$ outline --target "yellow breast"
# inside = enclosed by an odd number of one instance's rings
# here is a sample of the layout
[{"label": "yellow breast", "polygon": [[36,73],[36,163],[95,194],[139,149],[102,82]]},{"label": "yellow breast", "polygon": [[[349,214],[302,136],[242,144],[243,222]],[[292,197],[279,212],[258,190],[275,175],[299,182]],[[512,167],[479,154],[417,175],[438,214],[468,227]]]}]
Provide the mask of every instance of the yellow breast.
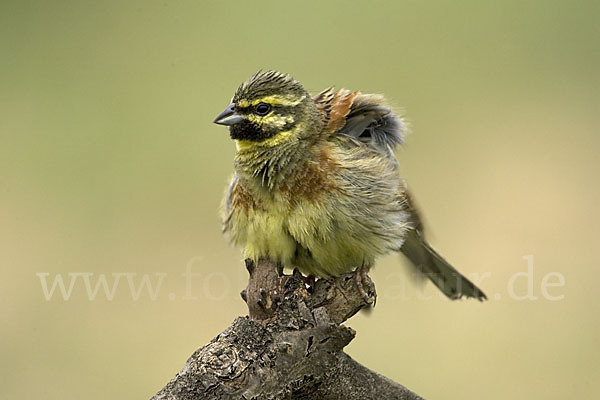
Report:
[{"label": "yellow breast", "polygon": [[293,257],[296,247],[296,242],[290,235],[288,230],[289,220],[288,222],[289,210],[281,202],[271,201],[270,204],[263,204],[264,208],[252,209],[247,212],[238,212],[236,225],[241,232],[245,239],[243,244],[244,248],[244,258],[250,258],[256,260],[263,257],[282,262],[289,265]]},{"label": "yellow breast", "polygon": [[[343,185],[344,180],[335,176],[340,167],[328,148],[317,148],[293,174],[288,175],[284,181],[272,190],[260,186],[260,181],[253,181],[249,178],[240,178],[230,189],[230,210],[225,229],[234,244],[243,248],[243,257],[252,259],[269,258],[289,268],[299,268],[302,272],[322,277],[335,276],[350,271],[356,267],[373,265],[375,257],[399,246],[403,227],[399,224],[391,224],[396,217],[392,216],[384,220],[390,222],[382,224],[381,219],[373,218],[365,211],[370,207],[368,190],[357,190],[356,194],[350,194]],[[377,204],[394,203],[391,197],[388,202],[382,201]]]}]

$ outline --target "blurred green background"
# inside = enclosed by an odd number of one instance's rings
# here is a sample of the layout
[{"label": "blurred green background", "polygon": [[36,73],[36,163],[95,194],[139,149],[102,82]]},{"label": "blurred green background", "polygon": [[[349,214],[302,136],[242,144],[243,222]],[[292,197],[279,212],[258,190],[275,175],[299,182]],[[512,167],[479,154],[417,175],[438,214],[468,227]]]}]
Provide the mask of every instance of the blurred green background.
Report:
[{"label": "blurred green background", "polygon": [[[245,286],[246,274],[238,250],[230,248],[221,235],[217,209],[231,171],[234,148],[225,129],[210,122],[227,105],[238,84],[261,67],[288,71],[314,93],[330,85],[368,92],[381,92],[406,113],[413,132],[398,155],[406,179],[425,216],[432,244],[466,275],[480,277],[489,302],[448,302],[430,284],[421,289],[409,283],[398,255],[382,259],[372,273],[380,295],[375,310],[347,322],[358,334],[346,350],[358,361],[430,399],[595,398],[600,395],[600,304],[598,300],[600,217],[599,159],[600,131],[600,3],[593,1],[495,1],[301,2],[169,1],[1,1],[0,5],[0,314],[0,397],[59,399],[149,398],[180,370],[188,356],[247,311],[238,293]],[[101,289],[91,301],[84,285],[87,276],[93,288],[102,273],[112,282],[122,272],[111,301]],[[74,285],[66,301],[57,288],[47,301],[41,281],[51,284],[58,274]],[[155,298],[145,289],[133,296],[145,274],[157,290]],[[528,272],[528,256],[533,256],[530,279],[516,273]],[[565,285],[542,289],[543,283],[559,283],[562,276]],[[185,280],[186,267],[198,276]],[[531,288],[534,299],[522,299]]]}]

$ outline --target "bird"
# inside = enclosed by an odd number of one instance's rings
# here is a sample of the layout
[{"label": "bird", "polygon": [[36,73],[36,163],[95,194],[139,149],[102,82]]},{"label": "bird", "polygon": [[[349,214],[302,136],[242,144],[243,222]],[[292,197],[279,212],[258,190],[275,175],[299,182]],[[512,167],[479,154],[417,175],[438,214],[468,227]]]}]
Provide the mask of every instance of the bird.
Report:
[{"label": "bird", "polygon": [[222,208],[222,230],[233,245],[241,248],[245,259],[256,260],[267,258],[286,267],[294,268],[311,277],[330,279],[354,271],[360,293],[366,298],[367,294],[362,286],[369,270],[380,256],[393,252],[402,253],[421,276],[429,278],[449,299],[473,298],[483,301],[486,295],[433,249],[425,239],[423,223],[400,173],[394,150],[405,141],[406,123],[388,104],[383,96],[330,87],[313,96],[291,75],[274,70],[259,70],[238,87],[230,103],[212,122],[228,127],[231,139],[235,142],[234,173],[224,197]]}]

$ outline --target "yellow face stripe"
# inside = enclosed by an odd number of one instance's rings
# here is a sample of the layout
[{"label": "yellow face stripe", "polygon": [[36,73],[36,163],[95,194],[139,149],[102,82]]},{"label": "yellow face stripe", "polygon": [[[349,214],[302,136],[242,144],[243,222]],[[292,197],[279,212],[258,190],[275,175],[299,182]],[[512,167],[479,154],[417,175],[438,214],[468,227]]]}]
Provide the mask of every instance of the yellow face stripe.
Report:
[{"label": "yellow face stripe", "polygon": [[299,98],[294,96],[287,96],[274,95],[270,96],[267,96],[254,100],[250,102],[246,100],[242,99],[237,101],[236,105],[239,107],[244,108],[256,105],[262,102],[273,105],[291,106],[295,106],[299,104],[304,100],[306,96],[303,96]]},{"label": "yellow face stripe", "polygon": [[284,126],[288,123],[293,123],[294,119],[292,116],[288,115],[283,116],[283,115],[274,114],[270,114],[266,116],[259,116],[252,114],[246,115],[246,119],[254,123],[258,124],[262,126],[267,126],[276,127],[280,128]]},{"label": "yellow face stripe", "polygon": [[237,151],[246,150],[254,148],[265,147],[273,147],[292,139],[296,136],[298,131],[302,129],[303,125],[299,123],[291,129],[286,131],[280,132],[276,135],[272,137],[265,140],[259,142],[247,140],[235,140]]}]

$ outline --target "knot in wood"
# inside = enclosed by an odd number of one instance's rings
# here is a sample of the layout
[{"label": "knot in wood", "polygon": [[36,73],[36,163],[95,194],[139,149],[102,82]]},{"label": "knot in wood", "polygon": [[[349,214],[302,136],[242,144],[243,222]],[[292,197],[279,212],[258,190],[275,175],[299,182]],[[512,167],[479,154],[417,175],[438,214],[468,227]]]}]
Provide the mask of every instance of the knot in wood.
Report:
[{"label": "knot in wood", "polygon": [[249,365],[241,359],[236,348],[232,346],[225,346],[220,342],[213,342],[204,347],[201,352],[199,359],[199,361],[206,371],[215,375],[221,378],[226,378],[230,379],[238,375]]}]

